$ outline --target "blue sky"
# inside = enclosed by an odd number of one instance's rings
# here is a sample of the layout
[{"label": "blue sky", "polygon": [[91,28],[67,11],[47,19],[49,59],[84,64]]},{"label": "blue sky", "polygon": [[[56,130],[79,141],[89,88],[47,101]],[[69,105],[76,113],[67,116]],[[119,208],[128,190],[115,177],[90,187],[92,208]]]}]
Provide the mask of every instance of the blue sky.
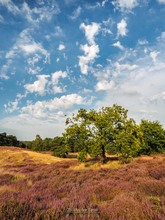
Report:
[{"label": "blue sky", "polygon": [[61,135],[65,127],[65,119],[80,108],[95,109],[116,104],[120,105],[129,110],[129,116],[134,118],[139,123],[141,119],[158,120],[165,126],[165,6],[165,0],[59,0],[0,0],[0,125],[0,131],[15,135],[21,140],[33,140],[36,134],[40,134],[42,138]]}]

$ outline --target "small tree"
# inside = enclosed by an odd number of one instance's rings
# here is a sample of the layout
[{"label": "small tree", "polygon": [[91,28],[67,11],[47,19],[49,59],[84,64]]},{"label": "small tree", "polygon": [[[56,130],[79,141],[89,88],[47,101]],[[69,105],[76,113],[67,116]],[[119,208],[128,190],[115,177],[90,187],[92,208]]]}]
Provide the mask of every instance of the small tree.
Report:
[{"label": "small tree", "polygon": [[57,157],[61,157],[63,158],[67,157],[68,152],[69,150],[64,141],[64,139],[65,138],[56,136],[52,141],[52,143],[53,155]]},{"label": "small tree", "polygon": [[42,151],[43,149],[43,141],[40,135],[38,134],[37,133],[35,140],[32,141],[32,150],[37,151]]},{"label": "small tree", "polygon": [[139,154],[139,150],[140,151],[143,144],[143,134],[140,129],[139,126],[136,125],[134,120],[130,119],[120,131],[116,134],[115,141],[116,151],[119,156],[119,158],[122,163],[126,163],[131,161],[131,159]]},{"label": "small tree", "polygon": [[158,121],[154,121],[142,120],[140,126],[141,131],[143,132],[145,145],[144,146],[141,151],[141,153],[145,154],[156,153],[162,153],[165,149],[165,131],[162,126]]}]

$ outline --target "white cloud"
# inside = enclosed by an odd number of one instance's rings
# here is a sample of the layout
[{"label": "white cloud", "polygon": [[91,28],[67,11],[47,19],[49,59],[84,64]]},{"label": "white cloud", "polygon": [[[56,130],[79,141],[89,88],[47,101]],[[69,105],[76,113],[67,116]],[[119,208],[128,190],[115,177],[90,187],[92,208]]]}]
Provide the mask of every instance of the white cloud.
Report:
[{"label": "white cloud", "polygon": [[117,61],[114,65],[117,71],[117,72],[126,71],[133,71],[137,69],[138,67],[139,66],[135,64],[131,64],[133,65],[127,63],[121,64],[118,62]]},{"label": "white cloud", "polygon": [[33,24],[38,24],[39,22],[46,21],[50,21],[52,19],[53,15],[60,13],[60,10],[58,6],[55,2],[56,1],[51,1],[51,3],[47,2],[46,6],[44,5],[39,7],[35,7],[31,9],[27,3],[25,1],[22,5],[22,13],[28,21],[29,22]]},{"label": "white cloud", "polygon": [[11,76],[11,72],[9,72],[10,70],[10,66],[12,62],[10,59],[6,61],[8,62],[7,63],[1,66],[3,67],[0,67],[0,78],[3,79],[8,80],[10,78],[9,73]]},{"label": "white cloud", "polygon": [[60,58],[57,58],[56,60],[57,64],[60,60]]},{"label": "white cloud", "polygon": [[62,36],[63,35],[63,31],[61,27],[59,26],[56,26],[55,29],[54,33],[55,31],[55,36]]},{"label": "white cloud", "polygon": [[105,7],[106,3],[108,3],[109,0],[103,0],[102,2],[98,2],[98,1],[94,4],[90,4],[88,3],[86,4],[86,8],[89,10],[94,10],[98,8]]},{"label": "white cloud", "polygon": [[123,45],[121,45],[120,41],[117,41],[117,42],[113,44],[113,46],[119,48],[120,50],[124,50],[125,49]]},{"label": "white cloud", "polygon": [[[49,63],[50,61],[50,55],[47,50],[43,47],[41,43],[39,43],[35,42],[33,38],[32,38],[30,34],[30,30],[28,29],[26,29],[22,31],[19,36],[15,43],[11,49],[11,50],[6,53],[6,58],[8,59],[12,59],[16,56],[18,55],[22,55],[22,52],[24,56],[32,56],[34,53],[34,58],[38,57],[38,58],[37,62],[39,60],[39,54],[45,57],[44,61],[45,63]],[[31,59],[33,59],[32,57]]]},{"label": "white cloud", "polygon": [[86,25],[83,23],[81,23],[80,28],[80,29],[84,30],[85,34],[86,37],[89,43],[89,44],[93,45],[91,44],[95,44],[95,36],[99,33],[100,29],[100,24],[94,22],[90,25]]},{"label": "white cloud", "polygon": [[63,93],[65,91],[59,86],[53,86],[53,93],[55,94],[59,93]]},{"label": "white cloud", "polygon": [[60,44],[58,48],[59,51],[61,51],[65,49],[65,45],[64,44]]},{"label": "white cloud", "polygon": [[140,45],[145,45],[149,43],[148,41],[144,39],[145,40],[140,40],[139,38],[138,43]]},{"label": "white cloud", "polygon": [[82,10],[82,9],[80,6],[74,11],[72,16],[69,17],[73,20],[77,19],[80,15]]},{"label": "white cloud", "polygon": [[62,78],[66,78],[68,75],[66,71],[62,72],[63,71],[56,71],[56,72],[52,74],[52,76],[51,80],[50,85],[52,88],[54,94],[61,93],[65,92],[65,88],[66,86],[57,85],[59,84],[59,79]]},{"label": "white cloud", "polygon": [[93,90],[84,88],[83,91],[84,94],[87,94],[93,92],[91,91]]},{"label": "white cloud", "polygon": [[[61,71],[57,71],[49,75],[37,75],[38,80],[34,81],[32,84],[25,84],[24,87],[27,93],[38,93],[40,95],[45,95],[47,93],[53,93],[53,94],[65,92],[66,86],[64,86],[61,84],[59,84],[60,77],[61,78],[65,79],[68,75],[66,71],[64,71],[64,72],[60,70]],[[36,74],[35,69],[32,69],[28,71],[30,72],[28,73],[35,74],[35,72]],[[40,69],[38,70],[39,72],[40,70]],[[37,72],[37,68],[36,70]]]},{"label": "white cloud", "polygon": [[19,109],[18,106],[18,100],[16,99],[15,101],[11,102],[11,101],[7,103],[9,104],[4,104],[4,105],[6,112],[12,113],[14,111]]},{"label": "white cloud", "polygon": [[55,98],[50,100],[44,101],[38,101],[35,103],[34,104],[30,103],[26,106],[21,109],[21,114],[24,115],[29,116],[29,118],[35,118],[47,120],[53,120],[56,118],[56,114],[54,113],[62,112],[66,112],[70,109],[76,105],[81,105],[85,103],[85,102],[83,97],[77,94],[69,94],[71,95],[62,96],[59,98]]},{"label": "white cloud", "polygon": [[89,64],[90,64],[96,59],[98,55],[97,54],[99,53],[99,49],[98,45],[94,45],[96,44],[90,46],[86,44],[85,45],[81,45],[80,49],[84,52],[85,56],[79,56],[79,64],[81,71],[83,74],[87,74],[88,72]]},{"label": "white cloud", "polygon": [[103,0],[101,4],[103,8],[105,6],[106,4],[106,2],[107,4],[109,0]]},{"label": "white cloud", "polygon": [[[134,50],[126,49],[127,50],[124,55],[120,55],[109,63],[107,67],[100,69],[100,75],[99,80],[97,76],[98,82],[95,87],[96,90],[102,89],[103,90],[110,81],[113,81],[115,86],[108,89],[108,85],[102,98],[102,100],[98,101],[95,107],[97,108],[103,106],[110,106],[115,103],[124,107],[129,110],[129,116],[133,117],[137,122],[140,122],[140,119],[144,118],[150,120],[158,120],[162,123],[164,123],[165,92],[164,86],[165,78],[164,69],[165,71],[165,66],[164,62],[165,56],[165,49],[163,33],[157,38],[157,42],[151,46],[148,42],[148,53],[145,53],[142,47],[137,46]],[[101,76],[101,72],[104,73],[105,68],[112,70],[110,75],[106,80],[103,73],[103,80],[102,80]],[[154,62],[151,62],[151,56],[152,58]],[[99,83],[103,81],[103,83]]]},{"label": "white cloud", "polygon": [[165,4],[165,0],[157,0],[157,2],[161,4]]},{"label": "white cloud", "polygon": [[20,11],[16,5],[10,0],[0,0],[0,4],[6,7],[8,10],[9,11],[14,14],[16,14],[20,12]]},{"label": "white cloud", "polygon": [[83,23],[81,23],[80,28],[80,29],[84,30],[86,38],[87,38],[88,42],[91,45],[86,44],[84,45],[80,45],[80,49],[84,52],[84,55],[83,56],[79,56],[79,64],[81,71],[81,73],[86,74],[88,74],[89,66],[89,65],[93,63],[94,61],[98,56],[99,51],[99,47],[95,42],[95,36],[99,33],[101,26],[100,28],[100,24],[94,22],[90,25],[86,25]]},{"label": "white cloud", "polygon": [[128,30],[127,29],[127,24],[125,19],[122,19],[121,22],[120,21],[117,25],[117,30],[118,30],[117,34],[118,38],[120,36],[122,36],[122,37],[127,35]]},{"label": "white cloud", "polygon": [[103,36],[106,36],[108,34],[112,34],[112,31],[108,28],[102,28],[101,30],[103,34]]},{"label": "white cloud", "polygon": [[27,62],[28,64],[33,66],[38,62],[41,60],[41,56],[39,54],[35,54],[33,57],[29,57],[27,60]]},{"label": "white cloud", "polygon": [[66,71],[62,72],[63,71],[56,71],[56,72],[52,74],[52,83],[53,85],[57,85],[59,81],[59,78],[66,78],[68,75]]},{"label": "white cloud", "polygon": [[165,41],[165,32],[162,32],[160,36],[157,37],[157,41],[160,42]]},{"label": "white cloud", "polygon": [[21,45],[19,46],[25,53],[30,54],[40,51],[45,53],[45,52],[40,44],[35,43],[37,42],[32,42],[32,44]]},{"label": "white cloud", "polygon": [[37,78],[39,79],[32,84],[28,84],[24,85],[24,89],[25,88],[27,92],[32,93],[38,93],[40,95],[44,95],[46,92],[46,86],[48,82],[47,77],[48,79],[49,75],[38,75]]},{"label": "white cloud", "polygon": [[27,68],[28,73],[34,75],[39,74],[42,70],[42,68],[38,66],[34,66],[36,67],[31,67]]},{"label": "white cloud", "polygon": [[103,91],[110,90],[115,87],[115,85],[114,81],[113,81],[102,80],[98,82],[95,87],[96,91]]},{"label": "white cloud", "polygon": [[127,10],[125,11],[130,11],[137,6],[138,6],[139,2],[139,0],[116,0],[111,3],[115,6],[115,8],[119,10],[123,11]]},{"label": "white cloud", "polygon": [[156,62],[156,59],[158,55],[160,52],[156,51],[152,51],[151,53],[150,51],[150,57],[152,58],[153,62]]},{"label": "white cloud", "polygon": [[159,93],[155,95],[151,98],[151,101],[154,101],[165,100],[165,91],[160,93]]}]

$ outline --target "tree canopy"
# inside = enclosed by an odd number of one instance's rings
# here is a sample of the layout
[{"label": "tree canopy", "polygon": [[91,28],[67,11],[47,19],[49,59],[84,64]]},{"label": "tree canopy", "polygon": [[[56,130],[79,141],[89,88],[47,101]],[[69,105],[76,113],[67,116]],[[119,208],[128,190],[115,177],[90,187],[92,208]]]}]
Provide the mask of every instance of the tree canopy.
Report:
[{"label": "tree canopy", "polygon": [[79,159],[84,161],[87,154],[93,157],[101,156],[104,163],[106,160],[106,148],[110,152],[113,148],[113,152],[119,155],[122,160],[135,156],[139,151],[141,147],[143,133],[139,130],[141,129],[136,125],[134,120],[128,118],[127,111],[123,107],[116,105],[111,106],[113,107],[102,107],[99,111],[93,110],[88,111],[84,109],[80,109],[77,114],[72,117],[67,119],[66,122],[67,127],[64,134],[65,139],[68,146],[70,147],[71,151],[77,150],[79,153]]}]

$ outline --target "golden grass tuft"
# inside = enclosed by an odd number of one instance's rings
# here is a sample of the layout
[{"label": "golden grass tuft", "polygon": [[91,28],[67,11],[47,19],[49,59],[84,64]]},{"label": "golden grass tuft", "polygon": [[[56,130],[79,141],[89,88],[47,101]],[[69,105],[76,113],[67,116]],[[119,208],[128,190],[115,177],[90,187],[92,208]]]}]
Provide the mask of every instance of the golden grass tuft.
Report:
[{"label": "golden grass tuft", "polygon": [[92,162],[80,163],[79,165],[75,166],[71,166],[70,169],[75,170],[83,170],[88,169],[86,170],[90,169],[97,170],[101,168],[104,168],[117,169],[121,167],[128,165],[126,164],[122,164],[118,161],[110,161],[105,164],[100,163],[102,162]]},{"label": "golden grass tuft", "polygon": [[6,166],[18,165],[27,164],[31,163],[36,164],[40,163],[45,164],[49,164],[65,160],[60,158],[59,158],[46,154],[30,151],[31,150],[22,149],[14,147],[1,147],[0,150],[0,168]]}]

